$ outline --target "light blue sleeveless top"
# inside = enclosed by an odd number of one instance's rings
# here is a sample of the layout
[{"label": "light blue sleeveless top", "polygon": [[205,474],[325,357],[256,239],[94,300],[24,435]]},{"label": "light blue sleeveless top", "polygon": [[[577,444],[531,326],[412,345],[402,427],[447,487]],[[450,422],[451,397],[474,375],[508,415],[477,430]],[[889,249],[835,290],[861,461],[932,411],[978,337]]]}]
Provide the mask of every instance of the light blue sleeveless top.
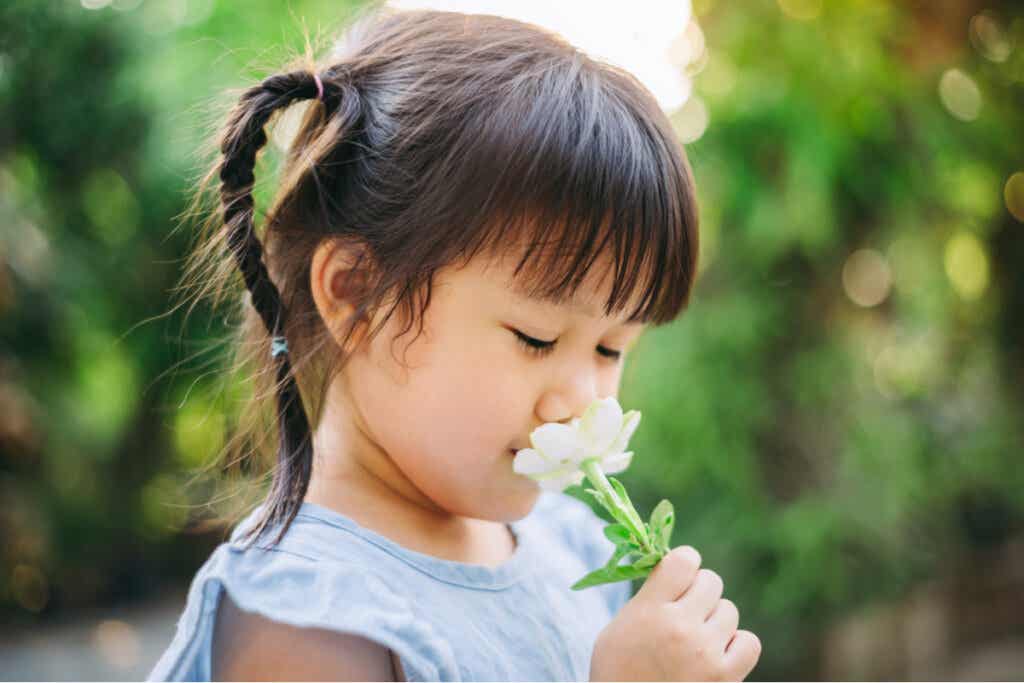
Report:
[{"label": "light blue sleeveless top", "polygon": [[361,635],[387,646],[399,656],[408,681],[589,680],[590,657],[597,635],[632,595],[629,581],[572,591],[569,586],[587,573],[607,563],[615,547],[603,534],[605,523],[585,503],[564,493],[543,491],[531,513],[510,525],[518,544],[511,558],[496,568],[450,561],[415,552],[361,526],[339,512],[305,501],[280,544],[268,550],[272,534],[246,549],[239,539],[242,531],[254,523],[260,508],[254,509],[213,552],[194,577],[172,641],[149,674],[147,680],[210,680],[213,622],[223,589],[240,608],[297,627],[316,627]]}]

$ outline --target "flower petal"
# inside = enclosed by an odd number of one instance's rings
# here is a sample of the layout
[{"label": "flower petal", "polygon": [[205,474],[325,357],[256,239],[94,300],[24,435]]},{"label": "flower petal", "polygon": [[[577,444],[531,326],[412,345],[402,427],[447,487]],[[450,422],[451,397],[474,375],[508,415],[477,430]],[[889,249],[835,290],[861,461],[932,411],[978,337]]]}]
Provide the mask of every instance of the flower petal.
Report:
[{"label": "flower petal", "polygon": [[514,458],[513,468],[516,473],[525,475],[529,475],[549,472],[559,467],[558,462],[544,457],[539,451],[527,448],[519,450]]},{"label": "flower petal", "polygon": [[550,478],[542,479],[539,482],[542,488],[549,491],[561,492],[570,485],[579,484],[583,481],[585,474],[578,470],[571,470],[560,476]]},{"label": "flower petal", "polygon": [[564,464],[578,462],[582,457],[582,449],[578,433],[572,426],[559,423],[547,423],[535,429],[530,435],[531,445],[546,458]]},{"label": "flower petal", "polygon": [[602,399],[597,399],[587,408],[583,415],[579,426],[588,456],[599,456],[608,451],[621,431],[623,414],[617,399],[613,395]]},{"label": "flower petal", "polygon": [[626,449],[629,440],[635,431],[640,421],[641,413],[635,410],[631,410],[623,416],[623,425],[621,430],[613,444],[609,449],[609,453],[621,453]]},{"label": "flower petal", "polygon": [[624,471],[629,465],[633,456],[633,452],[625,452],[611,455],[603,459],[601,463],[601,467],[605,474],[615,474]]}]

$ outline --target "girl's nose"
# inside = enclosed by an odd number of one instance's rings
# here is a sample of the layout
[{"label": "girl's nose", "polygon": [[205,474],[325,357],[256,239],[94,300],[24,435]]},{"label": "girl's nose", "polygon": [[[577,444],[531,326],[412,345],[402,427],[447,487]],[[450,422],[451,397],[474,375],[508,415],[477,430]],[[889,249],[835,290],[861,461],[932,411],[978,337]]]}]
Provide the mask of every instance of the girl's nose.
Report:
[{"label": "girl's nose", "polygon": [[537,417],[543,422],[567,422],[574,417],[580,416],[591,403],[597,398],[597,391],[596,378],[593,372],[588,373],[584,372],[576,374],[558,385],[554,386],[543,395],[537,405]]}]

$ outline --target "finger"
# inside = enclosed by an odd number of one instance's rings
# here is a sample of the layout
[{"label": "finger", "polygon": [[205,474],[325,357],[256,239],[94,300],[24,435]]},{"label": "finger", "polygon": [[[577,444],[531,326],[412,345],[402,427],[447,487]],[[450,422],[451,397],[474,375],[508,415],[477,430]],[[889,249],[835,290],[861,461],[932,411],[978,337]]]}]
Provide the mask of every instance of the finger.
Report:
[{"label": "finger", "polygon": [[690,586],[698,572],[701,559],[700,554],[691,546],[680,546],[673,549],[658,562],[636,594],[635,599],[657,603],[665,603],[677,600]]},{"label": "finger", "polygon": [[720,576],[715,572],[706,568],[701,568],[697,573],[690,587],[676,602],[679,607],[698,616],[703,621],[707,619],[715,608],[722,595],[724,585]]},{"label": "finger", "polygon": [[716,636],[723,652],[735,634],[739,621],[739,612],[733,601],[722,598],[717,604],[707,621],[707,626]]},{"label": "finger", "polygon": [[758,637],[750,631],[744,630],[738,630],[726,648],[723,662],[726,668],[732,675],[735,680],[743,680],[756,665],[761,653],[762,646]]}]

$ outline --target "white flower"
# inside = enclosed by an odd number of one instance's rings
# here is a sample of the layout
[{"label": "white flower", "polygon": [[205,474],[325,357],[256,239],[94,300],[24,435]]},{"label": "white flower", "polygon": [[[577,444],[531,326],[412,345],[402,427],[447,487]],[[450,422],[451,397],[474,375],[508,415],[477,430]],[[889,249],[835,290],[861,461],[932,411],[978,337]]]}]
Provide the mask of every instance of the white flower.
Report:
[{"label": "white flower", "polygon": [[632,410],[624,414],[615,396],[595,400],[586,410],[581,418],[573,418],[569,424],[547,423],[535,429],[530,435],[531,447],[517,451],[513,465],[514,472],[536,479],[544,489],[560,492],[570,485],[582,483],[585,475],[581,470],[581,464],[586,459],[595,458],[604,473],[613,474],[626,470],[634,453],[625,451],[628,441],[637,427],[641,416],[639,411]]}]

